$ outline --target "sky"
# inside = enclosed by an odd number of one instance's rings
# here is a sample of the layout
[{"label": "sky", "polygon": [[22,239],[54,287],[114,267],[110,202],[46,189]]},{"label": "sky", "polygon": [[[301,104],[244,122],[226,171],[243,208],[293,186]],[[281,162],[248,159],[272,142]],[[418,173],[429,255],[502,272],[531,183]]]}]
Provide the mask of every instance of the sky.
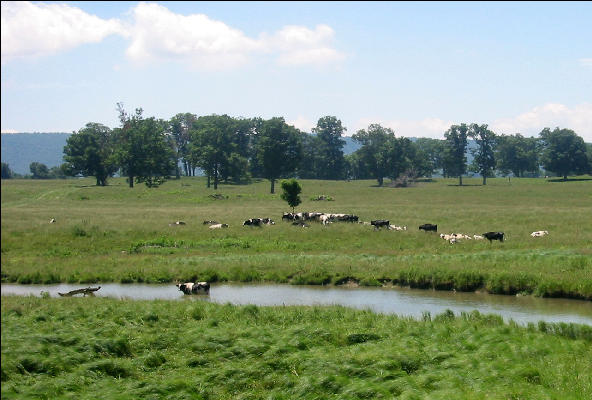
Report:
[{"label": "sky", "polygon": [[468,123],[487,124],[495,133],[537,136],[544,127],[572,129],[588,143],[592,138],[592,2],[102,2],[41,2],[1,1],[1,133],[32,132],[76,132],[92,121],[114,128],[118,126],[117,102],[129,112],[142,107],[145,117],[168,119],[181,112],[200,115],[225,114],[235,117],[280,118],[308,133],[323,116],[336,116],[351,135],[373,123],[394,129],[396,136],[441,138],[452,124]]}]

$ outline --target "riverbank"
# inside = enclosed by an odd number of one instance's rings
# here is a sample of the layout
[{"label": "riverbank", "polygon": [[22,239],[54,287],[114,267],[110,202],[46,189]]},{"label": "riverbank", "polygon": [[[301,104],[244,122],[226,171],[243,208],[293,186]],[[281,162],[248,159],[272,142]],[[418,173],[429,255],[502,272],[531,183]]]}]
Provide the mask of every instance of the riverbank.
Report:
[{"label": "riverbank", "polygon": [[320,398],[335,397],[356,399],[400,396],[404,398],[592,398],[592,372],[583,366],[592,364],[592,328],[583,325],[538,323],[523,327],[502,322],[501,317],[473,312],[455,316],[448,312],[437,315],[427,315],[420,321],[339,307],[269,307],[220,305],[205,302],[141,301],[128,302],[103,298],[45,298],[4,296],[2,300],[2,398],[46,396],[53,398],[72,396],[83,399],[116,397],[122,399],[157,397],[212,399],[235,398]]},{"label": "riverbank", "polygon": [[[225,196],[212,198],[213,190],[205,188],[205,178],[183,178],[168,182],[158,189],[128,188],[123,179],[113,179],[108,187],[95,187],[91,179],[59,181],[2,181],[2,282],[28,283],[172,283],[176,281],[245,282],[268,282],[301,285],[339,285],[349,281],[362,286],[398,285],[439,290],[474,291],[482,290],[497,294],[530,294],[542,297],[557,297],[592,300],[592,227],[589,214],[591,181],[548,182],[543,179],[488,180],[488,186],[477,185],[469,179],[466,187],[454,186],[455,181],[443,179],[420,183],[412,188],[376,188],[372,181],[339,182],[302,180],[303,189],[301,210],[351,213],[359,216],[360,220],[388,219],[394,224],[408,226],[406,231],[375,231],[365,224],[335,223],[328,226],[312,223],[305,230],[280,220],[286,205],[277,194],[269,194],[267,182],[257,182],[250,185],[220,185],[218,192]],[[432,233],[421,232],[416,227],[427,222],[438,224],[438,232],[476,234],[488,231],[505,231],[504,243],[468,240],[452,245]],[[244,220],[253,217],[273,217],[276,225],[257,228],[241,226]],[[216,220],[230,225],[228,229],[210,230],[203,220]],[[329,202],[307,201],[316,192],[329,194],[336,200]],[[533,239],[529,232],[542,229],[550,231],[548,236]],[[184,221],[185,225],[168,225],[175,221]]]}]

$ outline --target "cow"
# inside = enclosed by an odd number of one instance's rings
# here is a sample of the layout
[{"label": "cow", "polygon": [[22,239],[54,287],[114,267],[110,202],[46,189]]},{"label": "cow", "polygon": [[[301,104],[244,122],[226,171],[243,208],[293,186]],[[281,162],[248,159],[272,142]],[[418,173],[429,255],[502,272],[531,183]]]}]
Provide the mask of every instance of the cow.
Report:
[{"label": "cow", "polygon": [[268,218],[262,218],[261,221],[264,224],[271,225],[275,225],[275,223],[272,219]]},{"label": "cow", "polygon": [[307,228],[311,226],[307,224],[303,221],[295,221],[291,224],[294,226],[299,226],[305,228]]},{"label": "cow", "polygon": [[549,232],[547,231],[535,231],[530,234],[532,238],[533,237],[541,237],[549,234]]},{"label": "cow", "polygon": [[211,220],[205,220],[207,221],[203,221],[203,225],[211,225],[218,224],[219,222]]},{"label": "cow", "polygon": [[387,220],[373,220],[375,221],[371,221],[371,225],[373,225],[375,230],[381,229],[379,228],[384,226],[388,228],[390,226],[390,222]]},{"label": "cow", "polygon": [[406,226],[400,227],[402,226],[393,225],[389,225],[388,228],[390,230],[403,231],[407,230],[407,228]]},{"label": "cow", "polygon": [[494,240],[499,240],[497,241],[503,242],[504,240],[504,232],[486,232],[481,235],[490,241],[490,243]]},{"label": "cow", "polygon": [[182,291],[185,295],[198,294],[209,294],[210,286],[209,282],[195,282],[197,283],[189,282],[180,284],[176,284],[180,291]]},{"label": "cow", "polygon": [[54,223],[57,221],[53,218],[51,219],[50,219],[49,223],[52,224],[50,223]]},{"label": "cow", "polygon": [[252,219],[245,220],[243,224],[243,226],[256,226],[260,227],[262,223],[262,220],[259,218],[250,218]]},{"label": "cow", "polygon": [[169,226],[182,225],[186,225],[186,223],[182,221],[176,221],[176,222],[169,224]]},{"label": "cow", "polygon": [[419,230],[423,230],[427,232],[430,231],[438,232],[437,231],[437,225],[436,225],[428,223],[419,226]]},{"label": "cow", "polygon": [[485,238],[483,236],[479,235],[475,235],[477,234],[473,235],[473,238],[476,240],[484,240]]},{"label": "cow", "polygon": [[323,214],[319,216],[319,219],[322,224],[322,225],[326,225],[330,223],[330,217],[327,215]]},{"label": "cow", "polygon": [[209,229],[216,229],[227,228],[230,226],[227,224],[219,223],[221,224],[217,224],[211,225],[210,224]]}]

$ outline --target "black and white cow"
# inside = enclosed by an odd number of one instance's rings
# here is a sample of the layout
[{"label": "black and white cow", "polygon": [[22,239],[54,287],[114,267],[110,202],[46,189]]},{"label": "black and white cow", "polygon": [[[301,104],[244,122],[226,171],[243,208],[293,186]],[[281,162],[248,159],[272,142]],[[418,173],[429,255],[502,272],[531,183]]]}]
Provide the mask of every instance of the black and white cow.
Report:
[{"label": "black and white cow", "polygon": [[497,241],[503,242],[504,240],[504,232],[486,232],[488,233],[484,233],[482,236],[489,240],[491,242],[494,240],[499,240]]},{"label": "black and white cow", "polygon": [[207,221],[203,221],[203,225],[214,225],[219,223],[219,222],[211,220],[205,220]]},{"label": "black and white cow", "polygon": [[375,221],[371,221],[371,225],[373,225],[375,230],[377,230],[381,228],[382,227],[386,227],[388,230],[390,223],[390,221],[386,220],[373,220]]},{"label": "black and white cow", "polygon": [[437,232],[437,225],[431,224],[427,223],[429,224],[424,224],[419,226],[419,230],[423,230],[427,232],[428,231],[432,231]]},{"label": "black and white cow", "polygon": [[197,283],[189,282],[185,282],[187,283],[176,284],[180,291],[182,291],[185,295],[198,294],[209,294],[210,288],[210,284],[207,282],[195,282]]}]

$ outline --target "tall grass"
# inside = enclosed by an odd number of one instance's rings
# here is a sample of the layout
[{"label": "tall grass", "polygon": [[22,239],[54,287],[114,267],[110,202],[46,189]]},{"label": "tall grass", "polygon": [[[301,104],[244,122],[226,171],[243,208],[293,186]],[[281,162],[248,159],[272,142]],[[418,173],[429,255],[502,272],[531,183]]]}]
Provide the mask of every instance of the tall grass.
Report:
[{"label": "tall grass", "polygon": [[402,398],[537,398],[592,398],[592,327],[583,325],[538,323],[522,327],[514,323],[504,323],[501,317],[474,312],[455,315],[450,311],[434,316],[425,313],[423,321],[337,307],[269,307],[220,305],[199,300],[175,301],[126,301],[103,298],[2,297],[2,398],[186,398],[209,399],[245,398]]},{"label": "tall grass", "polygon": [[[299,284],[337,284],[353,280],[363,285],[396,284],[437,289],[473,291],[479,289],[502,294],[530,293],[535,295],[592,299],[592,218],[589,206],[592,202],[592,181],[551,182],[541,179],[490,179],[487,186],[478,185],[478,179],[467,179],[464,187],[456,187],[456,180],[440,179],[408,188],[379,188],[371,181],[346,182],[301,180],[303,202],[297,210],[354,213],[362,220],[388,219],[394,224],[408,226],[407,232],[377,231],[360,224],[336,223],[326,227],[313,223],[305,230],[280,221],[282,213],[290,207],[276,194],[269,194],[269,183],[262,181],[247,185],[220,185],[217,192],[224,195],[219,200],[212,197],[213,189],[206,189],[204,178],[183,178],[153,190],[140,185],[130,190],[123,179],[112,179],[108,187],[95,187],[92,179],[58,181],[2,180],[2,281],[23,283],[168,282],[195,278],[216,281],[266,281]],[[438,232],[476,234],[488,231],[505,231],[506,242],[467,241],[451,246],[433,234],[421,232],[416,227],[426,222],[438,224]],[[253,217],[273,217],[277,225],[260,228],[242,227],[242,221]],[[229,229],[212,231],[201,223],[205,220],[215,220],[230,224]],[[308,200],[318,193],[325,193],[335,200],[330,202]],[[529,234],[536,230],[549,230],[550,236],[532,239]],[[186,221],[185,226],[168,226],[178,220]],[[49,218],[55,218],[57,222],[49,225]]]}]

